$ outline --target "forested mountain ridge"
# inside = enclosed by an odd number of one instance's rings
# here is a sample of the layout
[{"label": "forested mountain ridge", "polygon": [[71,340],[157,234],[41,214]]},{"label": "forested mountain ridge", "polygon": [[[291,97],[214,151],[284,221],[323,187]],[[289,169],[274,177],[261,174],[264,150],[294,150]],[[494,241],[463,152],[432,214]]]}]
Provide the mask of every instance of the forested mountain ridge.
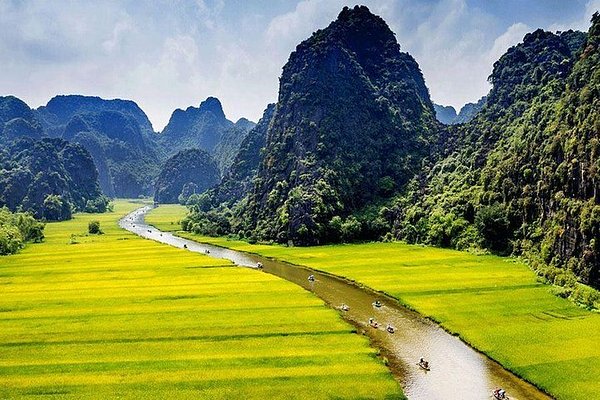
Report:
[{"label": "forested mountain ridge", "polygon": [[212,192],[213,208],[215,199],[232,208],[206,212],[206,198],[193,208],[186,227],[202,230],[200,221],[209,221],[207,233],[236,233],[251,239],[308,244],[365,239],[393,238],[459,249],[476,248],[503,254],[525,254],[540,273],[559,283],[576,279],[600,287],[599,259],[600,217],[599,199],[598,58],[599,16],[595,14],[588,34],[571,31],[552,33],[539,30],[525,35],[523,42],[509,49],[496,63],[489,79],[493,86],[489,94],[472,107],[477,113],[468,123],[446,126],[433,121],[433,108],[418,68],[411,57],[401,52],[386,24],[363,7],[342,10],[339,19],[298,46],[283,70],[278,101],[268,127],[266,140],[254,182],[245,198],[236,203],[240,193],[220,189],[234,186],[235,179]]},{"label": "forested mountain ridge", "polygon": [[154,141],[146,137],[135,119],[129,115],[114,111],[101,111],[99,112],[87,112],[74,115],[64,129],[63,138],[83,145],[91,154],[98,169],[102,189],[108,196],[127,197],[136,197],[142,194],[148,195],[152,193],[152,180],[157,176],[161,162],[164,158],[163,154]]},{"label": "forested mountain ridge", "polygon": [[298,46],[283,69],[277,106],[268,130],[265,149],[254,186],[240,214],[244,220],[236,229],[253,231],[259,238],[303,244],[322,243],[338,231],[337,222],[375,199],[390,196],[405,184],[419,168],[421,158],[428,154],[428,144],[437,128],[432,105],[423,77],[414,59],[406,53],[402,53],[393,33],[382,19],[374,15],[364,6],[357,6],[352,9],[346,7],[329,27],[318,31]]},{"label": "forested mountain ridge", "polygon": [[208,193],[202,207],[203,211],[216,207],[231,207],[244,198],[244,197],[251,189],[261,161],[261,154],[266,144],[266,139],[269,126],[275,111],[275,104],[269,104],[265,110],[259,122],[248,133],[244,140],[240,145],[236,156],[227,172],[219,185]]},{"label": "forested mountain ridge", "polygon": [[33,140],[28,137],[13,141],[0,149],[0,207],[6,206],[13,211],[17,210],[30,211],[38,218],[50,220],[62,220],[71,218],[71,211],[103,212],[107,209],[108,199],[101,193],[97,177],[97,171],[90,155],[82,146],[59,139],[46,138],[39,140]]},{"label": "forested mountain ridge", "polygon": [[460,248],[481,247],[502,253],[524,254],[553,281],[569,279],[567,273],[573,273],[583,282],[599,286],[598,239],[600,235],[600,212],[597,181],[599,128],[598,111],[598,41],[600,21],[596,13],[586,40],[586,34],[570,31],[557,34],[538,30],[525,36],[523,43],[511,48],[495,64],[490,80],[493,87],[481,112],[467,125],[448,128],[444,143],[438,146],[439,151],[425,170],[410,185],[411,190],[396,200],[394,206],[385,212],[393,216],[394,236],[408,241]]},{"label": "forested mountain ridge", "polygon": [[156,142],[157,137],[147,116],[134,101],[119,99],[108,100],[97,97],[74,95],[66,95],[53,97],[46,105],[35,110],[35,114],[41,121],[47,134],[81,144],[89,151],[93,158],[99,174],[100,185],[103,192],[110,197],[136,197],[140,195],[151,195],[153,191],[152,181],[158,174],[160,164],[165,157],[164,152]]}]

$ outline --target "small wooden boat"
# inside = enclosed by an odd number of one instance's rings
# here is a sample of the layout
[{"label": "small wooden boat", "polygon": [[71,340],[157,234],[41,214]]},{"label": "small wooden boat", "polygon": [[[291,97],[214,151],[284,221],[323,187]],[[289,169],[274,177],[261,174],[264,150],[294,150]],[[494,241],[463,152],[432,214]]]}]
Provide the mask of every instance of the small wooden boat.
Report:
[{"label": "small wooden boat", "polygon": [[509,398],[506,394],[505,390],[501,389],[497,389],[492,392],[492,397],[497,400],[509,400]]},{"label": "small wooden boat", "polygon": [[426,371],[430,371],[430,367],[428,362],[426,361],[420,361],[420,362],[416,364],[421,368]]},{"label": "small wooden boat", "polygon": [[256,266],[258,269],[263,269],[263,264],[260,262],[258,262]]},{"label": "small wooden boat", "polygon": [[187,244],[184,244],[183,247],[185,249],[187,249]]},{"label": "small wooden boat", "polygon": [[377,300],[371,304],[373,305],[373,306],[377,308],[379,308],[383,305],[382,304],[379,300]]},{"label": "small wooden boat", "polygon": [[345,304],[342,304],[340,308],[341,310],[346,312],[349,311],[349,306]]},{"label": "small wooden boat", "polygon": [[388,324],[386,328],[386,331],[391,334],[395,333],[395,328],[392,326]]},{"label": "small wooden boat", "polygon": [[308,280],[312,282],[316,281],[315,280],[314,274],[313,276],[312,274],[308,276]]}]

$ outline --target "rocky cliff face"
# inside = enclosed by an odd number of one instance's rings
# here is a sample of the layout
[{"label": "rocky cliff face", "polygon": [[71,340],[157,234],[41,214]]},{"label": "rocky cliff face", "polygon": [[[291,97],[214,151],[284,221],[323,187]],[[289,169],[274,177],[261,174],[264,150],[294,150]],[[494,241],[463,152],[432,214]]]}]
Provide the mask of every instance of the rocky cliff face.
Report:
[{"label": "rocky cliff face", "polygon": [[261,119],[249,132],[239,147],[239,151],[232,162],[231,166],[223,178],[221,183],[213,190],[209,193],[210,199],[210,203],[215,207],[222,205],[229,207],[240,201],[245,196],[249,193],[252,188],[253,180],[256,177],[261,160],[263,150],[266,144],[266,139],[269,126],[275,111],[275,104],[270,104],[265,110]]},{"label": "rocky cliff face", "polygon": [[324,242],[330,233],[329,226],[333,217],[345,217],[378,198],[385,198],[403,186],[418,169],[421,158],[428,153],[428,144],[437,126],[431,101],[418,65],[410,55],[403,53],[386,23],[363,6],[345,8],[330,26],[298,45],[283,69],[277,106],[267,134],[266,150],[258,172],[256,184],[247,202],[247,226],[254,226],[259,237],[304,244]]},{"label": "rocky cliff face", "polygon": [[451,106],[447,106],[436,104],[434,104],[434,108],[437,120],[445,124],[453,124],[457,116],[456,110]]},{"label": "rocky cliff face", "polygon": [[190,106],[185,110],[178,109],[174,111],[168,124],[160,135],[160,141],[169,153],[173,154],[180,150],[190,148],[199,148],[209,153],[215,160],[219,167],[221,175],[225,175],[235,156],[241,143],[255,124],[247,119],[243,118],[234,123],[226,118],[219,99],[210,97],[201,103],[198,108]]},{"label": "rocky cliff face", "polygon": [[184,202],[191,194],[199,194],[216,185],[219,181],[219,171],[216,163],[207,152],[197,149],[187,149],[178,153],[166,161],[156,181],[154,200],[159,203],[176,203],[180,201]]}]

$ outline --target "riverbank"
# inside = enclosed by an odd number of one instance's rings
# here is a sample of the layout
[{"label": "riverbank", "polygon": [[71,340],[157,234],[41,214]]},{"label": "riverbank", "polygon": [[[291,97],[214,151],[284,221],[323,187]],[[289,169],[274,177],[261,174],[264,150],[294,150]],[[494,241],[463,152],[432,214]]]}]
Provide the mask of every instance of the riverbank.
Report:
[{"label": "riverbank", "polygon": [[[594,399],[600,391],[600,383],[597,379],[600,374],[600,315],[582,309],[552,294],[550,287],[537,282],[535,275],[527,266],[510,259],[491,256],[478,256],[463,252],[394,243],[378,243],[297,248],[278,246],[255,245],[221,238],[199,237],[185,232],[180,235],[199,241],[265,256],[320,270],[350,279],[390,295],[422,314],[438,322],[443,327],[514,372],[560,399]],[[153,223],[153,218],[164,218],[159,223],[174,226],[185,210],[177,212],[177,206],[162,206],[150,213],[148,221]],[[161,209],[171,214],[168,219]],[[173,225],[168,222],[169,218],[174,219]]]},{"label": "riverbank", "polygon": [[[46,242],[31,245],[17,255],[0,258],[0,398],[27,398],[40,396],[65,399],[94,398],[170,398],[253,399],[276,398],[403,398],[400,387],[369,345],[367,338],[352,333],[354,329],[313,295],[284,280],[253,270],[233,267],[229,261],[218,260],[140,238],[117,227],[118,219],[141,205],[117,201],[114,212],[105,214],[77,214],[73,220],[46,225]],[[90,220],[99,220],[103,235],[86,235]]]}]

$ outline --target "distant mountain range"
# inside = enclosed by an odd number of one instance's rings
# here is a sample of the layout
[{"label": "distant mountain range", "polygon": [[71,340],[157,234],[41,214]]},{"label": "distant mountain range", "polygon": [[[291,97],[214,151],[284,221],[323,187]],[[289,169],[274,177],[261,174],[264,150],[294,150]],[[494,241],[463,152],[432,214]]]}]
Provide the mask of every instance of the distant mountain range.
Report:
[{"label": "distant mountain range", "polygon": [[475,103],[468,103],[463,106],[457,115],[455,108],[451,106],[445,106],[433,103],[437,120],[447,125],[459,124],[468,122],[473,119],[478,112],[482,109],[486,101],[486,95]]},{"label": "distant mountain range", "polygon": [[35,113],[22,101],[12,96],[0,97],[0,207],[5,206],[14,211],[20,210],[32,212],[36,217],[51,220],[62,220],[71,218],[72,210],[81,211],[105,211],[109,200],[102,195],[98,181],[98,174],[90,154],[80,145],[63,140],[45,137],[44,130]]},{"label": "distant mountain range", "polygon": [[226,118],[219,100],[213,97],[209,97],[196,108],[191,106],[184,110],[178,109],[174,111],[168,123],[160,135],[160,141],[168,150],[170,155],[184,149],[195,148],[205,150],[216,160],[222,175],[227,170],[234,158],[241,143],[249,131],[254,127],[255,123],[243,118],[234,123]]},{"label": "distant mountain range", "polygon": [[232,162],[242,141],[255,124],[243,117],[234,124],[225,117],[219,100],[211,97],[204,101],[199,108],[189,107],[186,111],[176,110],[162,133],[155,133],[147,116],[135,102],[128,100],[107,100],[97,97],[74,95],[61,95],[51,99],[46,106],[32,110],[22,101],[12,96],[4,97],[0,103],[0,121],[3,127],[0,131],[0,143],[7,144],[21,137],[40,139],[44,137],[56,137],[80,144],[91,154],[98,173],[99,184],[103,192],[110,197],[135,197],[155,194],[155,179],[160,175],[163,163],[171,156],[181,150],[196,148],[207,151],[216,163],[220,175],[225,174]]},{"label": "distant mountain range", "polygon": [[[298,45],[283,68],[277,103],[268,107],[257,125],[243,118],[235,123],[226,118],[218,99],[210,97],[198,106],[175,111],[162,133],[155,133],[145,114],[133,102],[74,96],[58,96],[36,111],[10,95],[0,100],[0,181],[3,192],[0,204],[25,205],[38,190],[46,195],[58,193],[80,209],[99,196],[89,158],[93,157],[104,193],[129,197],[154,193],[157,201],[185,201],[191,205],[186,227],[205,234],[232,234],[249,239],[301,245],[363,240],[399,239],[408,242],[525,256],[544,279],[559,284],[577,280],[600,288],[600,68],[600,15],[594,14],[589,33],[532,31],[495,62],[489,79],[493,87],[486,97],[459,110],[433,104],[416,60],[402,50],[388,24],[363,6],[343,9],[336,20]],[[90,186],[74,185],[73,160],[79,160]],[[36,182],[37,175],[45,178],[25,191],[17,182]],[[35,163],[39,150],[49,163]],[[578,295],[571,287],[564,295]]]}]

